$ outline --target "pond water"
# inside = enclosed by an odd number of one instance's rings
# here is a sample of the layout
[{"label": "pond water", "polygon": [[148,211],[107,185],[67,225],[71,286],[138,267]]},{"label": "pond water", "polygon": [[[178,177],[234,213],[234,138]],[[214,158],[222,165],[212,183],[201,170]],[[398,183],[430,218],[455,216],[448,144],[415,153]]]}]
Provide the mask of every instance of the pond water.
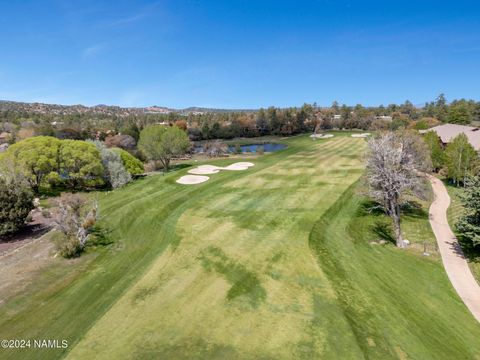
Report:
[{"label": "pond water", "polygon": [[[241,145],[239,150],[243,153],[256,153],[259,147],[263,147],[265,153],[266,152],[273,152],[281,150],[287,147],[288,146],[284,144],[274,143],[267,143],[263,144],[257,144]],[[204,150],[203,146],[195,146],[194,151],[196,153],[202,153],[205,151]],[[228,148],[228,152],[230,153],[234,153],[237,151],[235,145],[229,145]]]},{"label": "pond water", "polygon": [[[285,144],[273,143],[266,143],[264,144],[257,144],[241,145],[240,148],[242,153],[246,153],[250,152],[252,153],[256,153],[258,148],[263,147],[264,152],[273,152],[281,150],[287,147],[286,146]],[[235,145],[231,145],[228,147],[228,151],[232,153],[237,151]]]}]

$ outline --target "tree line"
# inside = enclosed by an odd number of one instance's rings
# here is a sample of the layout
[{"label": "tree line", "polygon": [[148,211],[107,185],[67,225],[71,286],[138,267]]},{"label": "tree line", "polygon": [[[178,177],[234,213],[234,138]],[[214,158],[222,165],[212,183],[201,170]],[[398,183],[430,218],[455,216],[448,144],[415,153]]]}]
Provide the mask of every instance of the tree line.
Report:
[{"label": "tree line", "polygon": [[324,129],[353,129],[394,130],[402,128],[424,129],[443,122],[467,124],[480,120],[480,102],[462,99],[449,102],[442,93],[433,101],[420,107],[414,106],[409,100],[402,104],[391,104],[387,106],[365,107],[359,104],[351,106],[335,102],[329,107],[321,107],[316,104],[305,104],[300,107],[281,108],[271,107],[254,111],[210,112],[201,113],[191,112],[187,114],[174,112],[166,114],[134,114],[124,115],[112,113],[107,114],[91,112],[70,114],[36,113],[25,111],[0,111],[0,130],[11,133],[13,142],[32,136],[51,136],[64,139],[84,140],[94,138],[103,140],[110,135],[121,134],[131,135],[138,142],[141,130],[148,126],[158,124],[176,125],[187,130],[191,140],[226,139],[237,137],[252,137],[268,135],[277,135],[286,136],[313,131],[317,128]]}]

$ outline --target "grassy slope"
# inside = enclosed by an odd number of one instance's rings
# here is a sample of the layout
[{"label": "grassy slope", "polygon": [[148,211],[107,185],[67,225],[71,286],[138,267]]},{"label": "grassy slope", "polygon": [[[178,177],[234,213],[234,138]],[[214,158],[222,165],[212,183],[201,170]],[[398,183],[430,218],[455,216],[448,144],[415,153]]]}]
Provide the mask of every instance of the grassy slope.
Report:
[{"label": "grassy slope", "polygon": [[[82,261],[66,270],[65,278],[50,277],[55,282],[30,296],[23,296],[0,308],[0,338],[67,338],[75,346],[69,354],[71,358],[155,358],[224,358],[248,357],[265,358],[381,358],[410,356],[414,358],[472,358],[479,353],[478,337],[480,329],[453,292],[438,260],[419,257],[415,252],[401,252],[390,246],[369,245],[368,241],[379,237],[370,230],[378,218],[356,211],[360,200],[348,190],[361,174],[362,140],[337,136],[330,140],[313,142],[307,138],[292,139],[287,150],[255,160],[257,166],[245,172],[215,174],[208,183],[193,187],[179,186],[173,182],[180,174],[150,177],[101,199],[101,210],[118,240],[114,248]],[[426,217],[406,218],[405,229],[408,239],[422,241],[418,236],[431,238]],[[2,352],[2,358],[53,358],[62,356],[62,350]],[[459,321],[463,327],[453,324],[452,319]]]},{"label": "grassy slope", "polygon": [[327,275],[337,295],[345,316],[365,357],[378,359],[399,358],[432,359],[458,359],[477,358],[480,353],[480,345],[477,341],[480,329],[459,299],[448,281],[441,265],[438,260],[423,257],[418,253],[400,251],[391,246],[373,246],[369,244],[372,227],[377,220],[374,216],[366,215],[362,208],[362,199],[351,191],[347,191],[342,197],[318,222],[312,232],[309,243],[317,256],[320,265]]},{"label": "grassy slope", "polygon": [[[449,224],[455,232],[455,224],[463,214],[464,210],[460,197],[463,190],[461,187],[457,187],[446,183],[446,186],[451,199],[451,204],[448,210],[447,215]],[[480,258],[476,252],[469,255],[468,249],[464,249],[467,250],[466,254],[469,259],[469,266],[476,280],[480,283]]]}]

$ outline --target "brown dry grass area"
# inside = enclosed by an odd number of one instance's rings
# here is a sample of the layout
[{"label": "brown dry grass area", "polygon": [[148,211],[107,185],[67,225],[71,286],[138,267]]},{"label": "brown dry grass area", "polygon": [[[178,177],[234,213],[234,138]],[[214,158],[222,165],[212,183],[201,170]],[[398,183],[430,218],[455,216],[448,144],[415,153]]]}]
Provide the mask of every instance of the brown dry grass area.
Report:
[{"label": "brown dry grass area", "polygon": [[5,300],[14,296],[26,289],[35,279],[35,274],[42,270],[51,263],[55,251],[53,243],[50,240],[50,233],[35,241],[31,241],[27,244],[0,257],[0,267],[3,271],[0,271],[0,304],[4,302]]}]

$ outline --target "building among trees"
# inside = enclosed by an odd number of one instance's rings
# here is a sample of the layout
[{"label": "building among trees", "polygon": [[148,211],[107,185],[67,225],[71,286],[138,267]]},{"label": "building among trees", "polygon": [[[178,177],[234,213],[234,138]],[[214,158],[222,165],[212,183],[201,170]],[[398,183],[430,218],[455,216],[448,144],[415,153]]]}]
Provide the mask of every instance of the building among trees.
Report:
[{"label": "building among trees", "polygon": [[427,130],[420,130],[420,133],[425,133],[429,131],[434,131],[439,137],[444,146],[451,142],[455,138],[462,133],[466,135],[468,141],[473,147],[476,151],[480,151],[480,128],[462,125],[452,124],[443,124],[432,128]]}]

